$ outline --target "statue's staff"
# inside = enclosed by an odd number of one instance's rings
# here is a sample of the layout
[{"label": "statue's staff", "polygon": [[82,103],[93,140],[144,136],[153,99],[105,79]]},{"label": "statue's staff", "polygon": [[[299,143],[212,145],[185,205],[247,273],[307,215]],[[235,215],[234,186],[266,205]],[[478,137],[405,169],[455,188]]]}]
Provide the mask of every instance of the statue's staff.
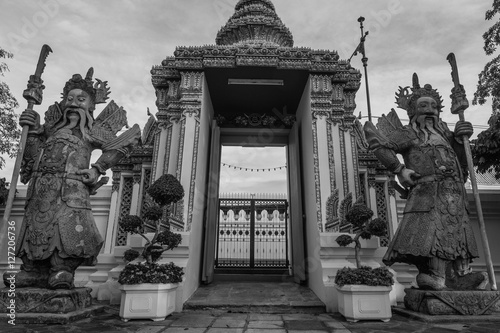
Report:
[{"label": "statue's staff", "polygon": [[[28,102],[27,110],[33,110],[33,105],[39,105],[42,103],[44,86],[41,77],[45,67],[45,62],[48,55],[53,50],[46,44],[42,47],[34,76],[30,75],[26,90],[23,91],[23,96]],[[25,125],[22,129],[21,138],[19,144],[19,148],[15,163],[6,204],[2,224],[3,227],[7,225],[11,212],[16,191],[17,184],[23,158],[24,152],[29,130],[29,126]]]},{"label": "statue's staff", "polygon": [[[492,290],[497,290],[494,270],[487,236],[482,208],[481,204],[473,162],[469,139],[465,134],[462,139],[464,144],[467,161],[472,188],[475,201],[480,230],[488,273],[491,287]],[[468,107],[469,103],[466,96],[464,87],[460,84],[456,59],[454,53],[450,53],[447,57],[452,69],[451,75],[454,85],[451,97],[452,99],[451,114],[458,114],[460,121],[465,121],[464,112]]]}]

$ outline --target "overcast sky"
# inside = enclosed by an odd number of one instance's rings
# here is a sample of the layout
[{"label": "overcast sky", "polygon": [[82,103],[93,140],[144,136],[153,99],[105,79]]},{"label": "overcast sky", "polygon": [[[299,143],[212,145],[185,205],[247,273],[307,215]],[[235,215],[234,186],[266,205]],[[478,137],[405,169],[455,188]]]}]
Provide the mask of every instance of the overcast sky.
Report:
[{"label": "overcast sky", "polygon": [[[130,125],[138,123],[142,128],[147,120],[146,113],[147,107],[155,111],[155,94],[150,79],[150,69],[175,51],[176,46],[197,46],[215,43],[216,34],[234,12],[235,0],[0,0],[0,46],[14,53],[14,59],[7,61],[11,71],[0,79],[7,83],[20,103],[19,114],[26,105],[22,92],[30,75],[34,72],[41,46],[48,43],[55,52],[49,56],[43,78],[45,82],[44,103],[35,109],[42,114],[51,103],[59,100],[64,84],[74,73],[85,74],[89,67],[94,67],[96,78],[107,80],[112,92],[110,97],[127,110]],[[489,59],[484,55],[482,35],[492,23],[484,20],[484,12],[491,8],[492,1],[484,0],[412,0],[273,0],[278,15],[293,34],[295,46],[322,49],[337,50],[342,59],[348,59],[359,41],[358,17],[364,16],[366,29],[370,31],[366,44],[372,108],[373,115],[380,115],[395,107],[394,94],[398,87],[410,85],[413,71],[419,74],[421,84],[429,83],[439,90],[444,99],[443,119],[453,126],[457,118],[449,113],[451,81],[450,67],[445,58],[450,51],[456,54],[462,82],[471,100],[477,81],[477,76]],[[238,150],[233,150],[230,164],[265,168],[279,166],[285,161],[272,158],[274,152],[261,153],[255,161],[248,161],[248,152],[238,155]],[[484,129],[492,109],[488,106],[471,106],[466,112],[466,118],[476,126],[476,134]],[[247,186],[250,181],[248,173],[230,178],[246,179],[241,186],[234,186],[234,191],[266,192],[261,190],[264,183],[285,178],[268,173],[252,189]],[[365,88],[364,83],[357,95],[357,113],[367,114]],[[13,161],[0,174],[10,180]],[[360,56],[352,60],[353,66],[362,69]],[[273,183],[271,192],[286,189],[282,180],[281,187]],[[405,112],[401,109],[400,118],[406,118]]]}]

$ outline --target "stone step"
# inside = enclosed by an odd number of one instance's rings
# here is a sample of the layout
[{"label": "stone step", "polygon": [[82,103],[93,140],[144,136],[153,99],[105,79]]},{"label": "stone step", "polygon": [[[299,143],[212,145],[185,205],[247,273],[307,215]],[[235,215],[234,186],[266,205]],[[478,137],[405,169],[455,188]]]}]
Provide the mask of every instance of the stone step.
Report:
[{"label": "stone step", "polygon": [[326,311],[324,303],[308,288],[291,282],[263,282],[255,281],[251,282],[219,281],[211,284],[201,286],[188,301],[184,303],[184,310],[207,310],[216,309],[227,312],[236,313],[269,313],[282,314],[297,313],[320,314]]},{"label": "stone step", "polygon": [[218,273],[214,275],[214,281],[217,282],[293,282],[293,277],[289,275],[279,274],[250,274]]}]

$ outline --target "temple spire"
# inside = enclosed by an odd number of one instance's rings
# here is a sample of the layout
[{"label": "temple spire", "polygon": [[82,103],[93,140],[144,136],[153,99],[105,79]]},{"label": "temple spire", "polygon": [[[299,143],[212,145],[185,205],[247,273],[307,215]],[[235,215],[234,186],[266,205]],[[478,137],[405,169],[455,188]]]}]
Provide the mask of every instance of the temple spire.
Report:
[{"label": "temple spire", "polygon": [[282,22],[276,13],[273,3],[269,0],[240,0],[236,5],[234,14],[228,21],[225,26],[221,28],[217,35],[216,42],[217,45],[230,45],[241,44],[246,45],[261,44],[286,47],[293,47],[293,37],[290,31]]}]

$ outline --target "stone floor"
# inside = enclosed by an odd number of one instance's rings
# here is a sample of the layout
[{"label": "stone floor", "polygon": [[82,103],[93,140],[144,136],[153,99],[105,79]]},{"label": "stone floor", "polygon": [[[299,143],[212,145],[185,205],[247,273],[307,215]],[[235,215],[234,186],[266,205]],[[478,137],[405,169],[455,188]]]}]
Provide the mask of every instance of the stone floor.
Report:
[{"label": "stone floor", "polygon": [[430,333],[463,332],[490,333],[500,333],[500,316],[484,316],[467,320],[460,317],[449,317],[445,323],[426,322],[400,314],[401,312],[394,309],[392,319],[386,323],[379,321],[361,321],[357,323],[349,323],[339,314],[324,313],[324,308],[314,294],[307,288],[285,283],[268,283],[256,282],[237,285],[233,282],[216,284],[209,287],[201,287],[191,300],[186,305],[184,312],[172,314],[163,321],[155,322],[148,320],[131,320],[125,323],[119,318],[119,305],[106,305],[104,311],[96,316],[77,321],[67,325],[9,325],[4,316],[0,321],[0,332],[13,333],[92,332],[106,333],[110,332],[147,333],[278,333],[318,333],[322,332],[335,333],[382,333],[386,332],[403,333],[411,332]]},{"label": "stone floor", "polygon": [[120,309],[116,306],[109,306],[102,314],[66,325],[20,325],[12,326],[3,321],[0,325],[0,332],[25,333],[82,332],[116,333],[120,332],[137,333],[258,333],[350,333],[383,333],[387,332],[402,333],[418,332],[423,333],[471,332],[480,333],[500,333],[500,322],[475,321],[475,322],[427,323],[394,314],[392,319],[387,324],[380,321],[361,321],[357,323],[348,323],[340,314],[301,314],[235,313],[217,309],[209,310],[187,310],[181,313],[174,313],[164,321],[156,322],[145,320],[132,320],[126,323],[121,321],[118,314]]}]

